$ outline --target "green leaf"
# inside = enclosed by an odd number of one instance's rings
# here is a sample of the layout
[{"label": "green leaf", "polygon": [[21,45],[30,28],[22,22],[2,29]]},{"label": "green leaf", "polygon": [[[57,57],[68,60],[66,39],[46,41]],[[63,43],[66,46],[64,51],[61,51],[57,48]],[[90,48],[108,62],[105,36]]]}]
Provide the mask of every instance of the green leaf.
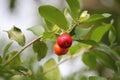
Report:
[{"label": "green leaf", "polygon": [[98,76],[91,76],[90,75],[89,80],[108,80],[106,78]]},{"label": "green leaf", "polygon": [[91,15],[89,19],[84,22],[92,22],[103,19],[107,18],[111,16],[111,14],[105,13],[103,14],[97,14]]},{"label": "green leaf", "polygon": [[89,28],[84,28],[76,27],[75,30],[75,37],[79,39],[80,39],[84,36],[88,34],[88,33],[91,29],[91,27]]},{"label": "green leaf", "polygon": [[117,70],[120,74],[120,62],[118,61],[116,61]]},{"label": "green leaf", "polygon": [[[75,80],[76,75],[74,74],[68,76],[67,75],[66,80]],[[81,79],[79,78],[79,80],[83,80]],[[78,79],[78,78],[77,77],[77,79]]]},{"label": "green leaf", "polygon": [[10,0],[9,3],[9,7],[12,12],[14,10],[16,6],[15,7],[16,1],[17,0]]},{"label": "green leaf", "polygon": [[77,40],[78,42],[86,44],[96,46],[100,46],[97,44],[98,43],[93,40]]},{"label": "green leaf", "polygon": [[120,0],[115,0],[115,1],[119,6],[120,4]]},{"label": "green leaf", "polygon": [[58,60],[59,62],[62,58],[62,56],[58,56]]},{"label": "green leaf", "polygon": [[40,75],[43,73],[43,67],[41,66],[40,65],[35,75],[39,76]]},{"label": "green leaf", "polygon": [[2,57],[0,55],[0,65],[2,62]]},{"label": "green leaf", "polygon": [[14,75],[13,72],[7,69],[3,70],[3,68],[0,72],[0,76],[3,78],[5,79],[3,80],[6,80],[10,78],[10,77]]},{"label": "green leaf", "polygon": [[91,53],[93,52],[87,52],[85,53],[84,53],[82,57],[82,61],[88,66],[91,68],[94,68],[96,66],[97,62],[96,61],[96,57]]},{"label": "green leaf", "polygon": [[120,47],[117,47],[111,50],[111,52],[115,54],[113,55],[116,55],[118,58],[119,60],[120,56]]},{"label": "green leaf", "polygon": [[108,37],[111,44],[113,44],[113,43],[116,39],[116,31],[114,27],[115,26],[112,26],[110,32],[109,30],[109,34]]},{"label": "green leaf", "polygon": [[[53,80],[61,80],[61,75],[58,68],[55,69],[49,72],[45,75],[48,79]],[[44,71],[48,70],[50,68],[55,65],[56,65],[56,64],[55,60],[51,59],[49,59],[45,64],[43,68],[44,68]]]},{"label": "green leaf", "polygon": [[69,28],[73,26],[70,25],[73,24],[74,19],[72,18],[70,14],[70,10],[67,8],[64,9],[64,14],[68,23]]},{"label": "green leaf", "polygon": [[45,32],[43,35],[43,40],[49,39],[55,41],[57,37],[54,33],[55,32]]},{"label": "green leaf", "polygon": [[79,75],[79,80],[88,80],[87,76],[83,75]]},{"label": "green leaf", "polygon": [[22,71],[27,72],[28,70],[28,69],[20,65],[17,66],[13,68],[17,71]]},{"label": "green leaf", "polygon": [[80,12],[80,4],[79,0],[66,0],[66,1],[70,8],[72,18],[75,20],[79,18]]},{"label": "green leaf", "polygon": [[8,80],[23,80],[23,76],[21,75],[16,75],[18,74],[14,75]]},{"label": "green leaf", "polygon": [[67,20],[66,19],[62,12],[58,9],[52,6],[48,5],[43,5],[45,6],[41,6],[40,5],[39,10],[40,15],[50,22],[55,24],[59,26],[61,28],[65,30],[69,29],[68,28]]},{"label": "green leaf", "polygon": [[83,11],[80,16],[78,20],[80,23],[84,22],[89,19],[90,15],[88,12],[89,11]]},{"label": "green leaf", "polygon": [[56,25],[54,25],[52,31],[52,32],[57,33],[59,33],[57,32],[61,29]]},{"label": "green leaf", "polygon": [[110,24],[104,24],[98,27],[93,31],[91,36],[91,40],[96,40],[94,41],[99,42],[107,31],[111,28],[112,25]]},{"label": "green leaf", "polygon": [[[10,64],[11,67],[13,68],[20,65],[21,63],[20,56],[17,56]],[[19,51],[13,51],[9,53],[9,57],[8,60],[10,59],[15,55],[17,55],[15,54]]]},{"label": "green leaf", "polygon": [[[40,76],[36,75],[31,75],[28,77],[29,76],[24,76],[24,78],[20,80],[51,80],[47,78],[43,75],[38,75]],[[14,80],[16,80],[15,78]],[[13,80],[13,79],[12,78],[12,80]]]},{"label": "green leaf", "polygon": [[14,26],[14,27],[9,30],[10,31],[6,31],[8,34],[9,38],[18,42],[19,44],[19,45],[23,46],[25,43],[25,37],[21,30],[18,28]]},{"label": "green leaf", "polygon": [[99,47],[98,48],[103,51],[107,53],[111,53],[111,49],[110,48],[107,44],[101,43],[99,43]]},{"label": "green leaf", "polygon": [[36,25],[38,26],[34,26],[27,29],[31,31],[37,36],[41,36],[45,31],[44,28],[40,25]]},{"label": "green leaf", "polygon": [[116,63],[115,63],[117,67],[117,70],[120,74],[120,61],[116,61]]},{"label": "green leaf", "polygon": [[47,20],[45,19],[43,20],[45,21],[47,28],[47,30],[50,31],[53,29],[53,24]]},{"label": "green leaf", "polygon": [[106,53],[102,51],[94,50],[93,53],[103,64],[107,67],[115,70],[116,72],[117,68],[115,64],[115,61],[113,60],[111,56]]},{"label": "green leaf", "polygon": [[70,55],[73,55],[79,51],[81,47],[79,43],[78,44],[71,46],[69,50],[70,51]]},{"label": "green leaf", "polygon": [[33,49],[37,54],[37,58],[39,61],[45,57],[47,53],[48,48],[46,44],[45,43],[41,41],[38,41],[33,44]]},{"label": "green leaf", "polygon": [[10,47],[11,47],[12,43],[11,41],[10,43],[8,43],[5,47],[3,51],[3,56],[4,58],[7,52],[8,52]]}]

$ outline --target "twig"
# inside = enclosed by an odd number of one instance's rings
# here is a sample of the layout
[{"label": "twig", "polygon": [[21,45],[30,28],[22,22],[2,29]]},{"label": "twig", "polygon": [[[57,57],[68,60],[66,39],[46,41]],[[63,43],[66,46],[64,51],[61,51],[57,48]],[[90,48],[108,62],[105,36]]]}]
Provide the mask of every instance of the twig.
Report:
[{"label": "twig", "polygon": [[42,36],[38,37],[33,40],[24,46],[22,47],[21,48],[11,59],[4,64],[2,65],[1,69],[5,68],[8,64],[9,64],[21,53],[28,47],[32,44],[40,40],[42,37],[40,37]]},{"label": "twig", "polygon": [[72,56],[70,56],[64,60],[57,64],[53,66],[47,70],[42,73],[45,74],[46,74],[52,71],[58,67],[60,65],[69,60],[79,56],[81,54],[85,52],[86,50],[87,49],[82,49],[80,52]]}]

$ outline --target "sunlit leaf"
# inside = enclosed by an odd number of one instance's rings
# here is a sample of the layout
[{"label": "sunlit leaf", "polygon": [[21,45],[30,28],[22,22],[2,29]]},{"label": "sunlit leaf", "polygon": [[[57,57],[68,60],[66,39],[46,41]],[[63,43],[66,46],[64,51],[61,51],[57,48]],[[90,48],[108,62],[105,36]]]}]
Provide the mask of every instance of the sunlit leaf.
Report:
[{"label": "sunlit leaf", "polygon": [[79,0],[66,0],[66,1],[70,8],[72,18],[75,20],[79,18],[80,12],[80,4]]},{"label": "sunlit leaf", "polygon": [[43,27],[44,26],[38,25],[36,26],[34,26],[27,29],[31,31],[37,36],[41,36],[44,32],[45,31]]},{"label": "sunlit leaf", "polygon": [[91,40],[96,40],[94,41],[99,42],[107,31],[111,28],[112,25],[110,24],[104,24],[98,27],[93,31],[91,36]]},{"label": "sunlit leaf", "polygon": [[82,57],[82,61],[88,66],[91,68],[94,68],[96,66],[97,62],[96,61],[96,57],[91,53],[93,52],[87,52],[85,53],[84,53]]},{"label": "sunlit leaf", "polygon": [[[44,75],[49,79],[52,80],[61,80],[61,75],[58,68],[55,69],[51,71]],[[44,71],[48,70],[49,68],[57,64],[56,63],[53,59],[49,59],[51,60],[48,60],[45,64],[43,68],[44,68]]]},{"label": "sunlit leaf", "polygon": [[56,25],[54,25],[52,30],[55,34],[56,33],[61,29]]},{"label": "sunlit leaf", "polygon": [[43,5],[45,6],[41,6],[40,5],[39,10],[40,15],[50,22],[55,24],[59,26],[61,28],[65,30],[69,29],[68,28],[67,20],[66,19],[62,12],[58,9],[52,6],[48,5]]},{"label": "sunlit leaf", "polygon": [[91,15],[89,19],[84,22],[92,22],[103,19],[107,18],[111,16],[111,14],[105,13],[103,14],[97,14]]},{"label": "sunlit leaf", "polygon": [[23,46],[25,43],[25,37],[21,30],[18,28],[14,26],[15,27],[12,27],[9,31],[5,31],[8,33],[9,38],[18,42],[19,44],[19,45]]},{"label": "sunlit leaf", "polygon": [[17,75],[17,74],[13,76],[8,80],[23,80],[23,76],[21,75]]},{"label": "sunlit leaf", "polygon": [[49,39],[55,41],[57,37],[55,33],[53,32],[45,32],[43,35],[43,39],[45,40]]},{"label": "sunlit leaf", "polygon": [[108,80],[106,78],[97,76],[91,76],[90,75],[89,80]]},{"label": "sunlit leaf", "polygon": [[45,57],[47,53],[48,48],[46,44],[47,43],[45,43],[41,41],[38,41],[33,44],[33,49],[37,54],[37,58],[39,61]]},{"label": "sunlit leaf", "polygon": [[80,16],[78,21],[81,23],[84,22],[90,18],[90,13],[89,15],[88,11],[83,11]]}]

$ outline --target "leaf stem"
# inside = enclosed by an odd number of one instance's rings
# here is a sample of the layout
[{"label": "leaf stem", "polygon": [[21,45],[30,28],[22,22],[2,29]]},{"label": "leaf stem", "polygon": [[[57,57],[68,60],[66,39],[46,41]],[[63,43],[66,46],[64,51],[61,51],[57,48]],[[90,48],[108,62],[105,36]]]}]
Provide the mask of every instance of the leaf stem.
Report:
[{"label": "leaf stem", "polygon": [[73,23],[75,24],[71,25],[72,27],[65,32],[69,33],[80,24],[78,23]]},{"label": "leaf stem", "polygon": [[42,37],[40,37],[42,36],[38,37],[33,40],[27,44],[22,47],[21,48],[13,57],[4,64],[1,66],[1,69],[5,68],[8,64],[9,64],[21,53],[28,47],[34,43],[40,40]]},{"label": "leaf stem", "polygon": [[[78,56],[86,51],[86,49],[82,49],[80,52],[72,56],[70,56],[59,63],[53,66],[47,70],[42,73],[45,74],[46,74],[52,71],[58,67],[58,66],[71,59],[78,57]],[[88,49],[87,48],[87,50],[88,50]]]}]

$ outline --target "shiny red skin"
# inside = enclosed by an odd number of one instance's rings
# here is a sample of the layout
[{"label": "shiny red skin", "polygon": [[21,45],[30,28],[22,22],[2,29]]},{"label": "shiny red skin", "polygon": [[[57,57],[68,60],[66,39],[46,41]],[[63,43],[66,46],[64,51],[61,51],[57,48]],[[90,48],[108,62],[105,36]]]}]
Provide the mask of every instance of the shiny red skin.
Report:
[{"label": "shiny red skin", "polygon": [[65,33],[63,34],[59,36],[58,36],[57,40],[57,44],[62,48],[69,48],[72,44],[72,37],[68,34]]},{"label": "shiny red skin", "polygon": [[59,56],[64,55],[68,52],[68,48],[65,49],[60,47],[56,42],[56,45],[55,43],[53,47],[55,54]]}]

